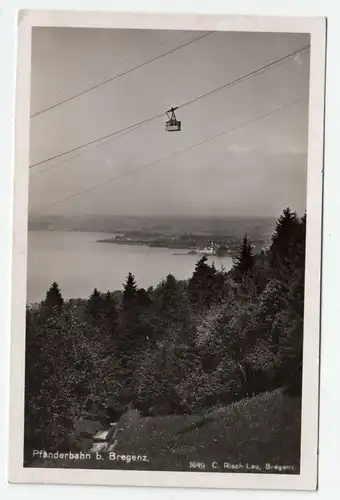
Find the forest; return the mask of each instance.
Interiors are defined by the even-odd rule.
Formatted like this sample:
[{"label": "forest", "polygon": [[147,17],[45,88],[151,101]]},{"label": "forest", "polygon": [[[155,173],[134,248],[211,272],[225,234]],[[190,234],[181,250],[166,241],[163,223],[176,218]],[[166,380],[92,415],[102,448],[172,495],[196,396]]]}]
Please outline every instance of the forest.
[{"label": "forest", "polygon": [[[146,289],[138,287],[138,278],[129,273],[121,290],[99,291],[95,288],[89,298],[64,300],[58,284],[53,283],[40,305],[26,307],[25,457],[25,464],[31,464],[33,449],[63,450],[78,449],[73,424],[76,419],[100,420],[104,426],[116,421],[130,409],[137,410],[141,417],[176,418],[182,415],[201,415],[208,411],[226,408],[234,404],[281,389],[300,406],[302,377],[306,214],[301,217],[287,207],[277,221],[268,250],[255,253],[249,237],[245,235],[231,271],[217,270],[204,256],[197,261],[194,272],[189,280],[179,281],[171,273],[157,286]],[[270,405],[264,402],[263,411],[272,412]],[[112,261],[112,267],[120,263]]]}]

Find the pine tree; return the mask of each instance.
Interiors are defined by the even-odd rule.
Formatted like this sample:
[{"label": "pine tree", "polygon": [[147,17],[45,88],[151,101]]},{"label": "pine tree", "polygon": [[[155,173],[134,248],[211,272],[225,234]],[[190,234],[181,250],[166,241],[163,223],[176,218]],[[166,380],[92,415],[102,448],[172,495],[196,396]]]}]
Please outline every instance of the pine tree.
[{"label": "pine tree", "polygon": [[135,305],[137,296],[137,290],[138,290],[136,282],[134,275],[130,272],[127,277],[126,282],[124,286],[123,297],[123,304],[124,308],[129,307]]},{"label": "pine tree", "polygon": [[253,268],[254,264],[254,258],[251,241],[248,239],[247,235],[245,235],[242,242],[239,255],[235,260],[234,267],[234,276],[237,281],[242,281],[242,278],[250,274]]},{"label": "pine tree", "polygon": [[217,272],[214,265],[209,265],[207,256],[203,256],[196,264],[194,272],[189,282],[188,289],[189,300],[192,305],[196,305],[200,307],[206,306],[209,307],[216,297],[215,296],[215,289]]},{"label": "pine tree", "polygon": [[57,308],[61,308],[64,302],[59,285],[55,282],[53,282],[46,294],[46,297],[43,303],[44,306],[50,309]]},{"label": "pine tree", "polygon": [[272,242],[270,250],[270,262],[273,268],[289,267],[289,262],[295,252],[295,241],[299,228],[300,222],[296,213],[291,211],[289,207],[284,210],[282,215],[278,218],[272,238]]},{"label": "pine tree", "polygon": [[91,295],[88,300],[87,307],[88,311],[93,318],[98,319],[101,315],[103,313],[104,305],[104,301],[101,295],[97,289],[95,287]]},{"label": "pine tree", "polygon": [[119,360],[122,371],[122,379],[124,384],[133,384],[135,370],[138,357],[145,349],[148,342],[148,338],[150,334],[144,319],[144,315],[145,309],[142,307],[140,302],[144,301],[146,292],[144,289],[140,294],[133,274],[129,272],[124,287],[122,301],[122,307],[119,313],[119,318],[115,335],[117,349],[116,354]]}]

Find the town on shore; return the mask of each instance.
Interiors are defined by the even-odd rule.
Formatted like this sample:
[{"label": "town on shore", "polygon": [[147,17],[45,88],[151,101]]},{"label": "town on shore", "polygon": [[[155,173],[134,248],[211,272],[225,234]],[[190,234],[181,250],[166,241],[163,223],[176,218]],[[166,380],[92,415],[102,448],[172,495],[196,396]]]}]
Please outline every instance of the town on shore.
[{"label": "town on shore", "polygon": [[[176,255],[201,255],[223,257],[227,256],[234,257],[238,252],[242,241],[237,237],[216,236],[213,240],[210,235],[199,235],[186,233],[177,235],[157,234],[150,234],[146,235],[141,232],[134,231],[122,234],[118,234],[109,238],[101,239],[97,240],[98,243],[108,243],[120,245],[133,245],[146,246],[156,248],[164,248],[184,251]],[[260,238],[252,244],[255,254],[267,249],[268,243],[264,238]]]}]

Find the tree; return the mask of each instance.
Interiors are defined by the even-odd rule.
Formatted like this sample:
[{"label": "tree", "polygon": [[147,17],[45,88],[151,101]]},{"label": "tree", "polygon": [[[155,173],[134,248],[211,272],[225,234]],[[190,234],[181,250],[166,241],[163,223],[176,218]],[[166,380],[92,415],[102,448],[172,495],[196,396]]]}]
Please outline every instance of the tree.
[{"label": "tree", "polygon": [[219,300],[219,296],[223,289],[224,279],[223,273],[218,273],[214,265],[208,265],[208,258],[204,255],[196,264],[194,272],[191,279],[189,280],[188,289],[188,295],[191,305],[198,307],[209,307],[214,303]]},{"label": "tree", "polygon": [[146,299],[145,294],[148,294],[145,290],[140,292],[138,288],[133,274],[129,272],[124,287],[122,301],[122,307],[119,313],[116,338],[117,342],[117,354],[119,358],[126,381],[130,383],[134,373],[136,358],[140,352],[144,350],[148,340],[149,334],[144,320],[145,304]]},{"label": "tree", "polygon": [[243,239],[239,254],[235,261],[233,269],[234,273],[234,278],[238,281],[242,281],[243,278],[250,274],[253,268],[254,264],[254,258],[251,241],[248,238],[246,234]]},{"label": "tree", "polygon": [[169,319],[174,320],[174,312],[176,315],[179,302],[183,301],[183,287],[176,279],[172,274],[169,274],[164,281],[161,282],[154,293],[155,306],[159,312],[164,317],[169,317]]},{"label": "tree", "polygon": [[43,305],[49,309],[58,308],[58,309],[62,307],[64,302],[59,285],[55,282],[53,282],[46,294],[46,297],[44,301],[43,300]]},{"label": "tree", "polygon": [[177,341],[185,343],[188,339],[192,322],[193,311],[191,311],[186,291],[187,285],[185,281],[177,281],[173,275],[169,274],[156,288],[152,293],[152,303],[147,312],[145,319],[147,323],[146,327],[153,342],[157,342],[167,337],[169,333],[169,328],[173,326],[173,331],[176,331]]},{"label": "tree", "polygon": [[139,359],[139,363],[136,368],[136,404],[140,410],[147,414],[158,415],[174,414],[181,410],[180,403],[180,398],[176,391],[176,387],[188,370],[188,363],[175,345],[176,332],[169,331],[167,337],[162,340],[154,347],[146,349],[141,355]]},{"label": "tree", "polygon": [[110,397],[117,382],[112,356],[105,349],[105,340],[101,335],[101,326],[82,320],[73,309],[64,308],[60,311],[53,309],[48,317],[41,318],[41,311],[28,312],[26,325],[26,376],[25,399],[25,441],[30,449],[27,450],[26,459],[32,459],[32,449],[67,450],[72,449],[73,421],[77,419],[96,417],[98,405],[106,407],[110,402]]},{"label": "tree", "polygon": [[117,301],[117,300],[112,292],[108,291],[107,291],[104,297],[103,302],[103,313],[106,320],[108,324],[113,325],[115,324],[118,318]]},{"label": "tree", "polygon": [[305,261],[306,213],[300,220],[296,213],[287,208],[283,212],[276,225],[269,254],[271,264],[275,278],[281,285],[284,288],[286,300],[286,310],[294,311],[295,316],[299,322],[303,322],[304,306]]},{"label": "tree", "polygon": [[305,222],[300,221],[296,213],[291,211],[289,207],[284,210],[282,215],[279,218],[276,224],[272,238],[272,241],[270,249],[270,263],[273,268],[288,272],[291,271],[292,260],[294,259],[296,238],[301,229],[300,224],[305,227]]},{"label": "tree", "polygon": [[137,290],[136,295],[136,300],[138,307],[142,308],[146,308],[151,305],[151,300],[149,294],[144,288],[141,288]]},{"label": "tree", "polygon": [[128,308],[136,304],[137,292],[138,289],[134,275],[130,272],[129,273],[126,280],[126,281],[124,285],[123,298],[123,304],[124,308]]},{"label": "tree", "polygon": [[257,292],[260,293],[264,290],[267,284],[271,279],[273,275],[273,271],[269,263],[268,252],[262,250],[258,255],[254,255],[254,264],[252,270],[252,279],[256,287]]},{"label": "tree", "polygon": [[[215,305],[201,315],[197,322],[194,344],[198,351],[198,356],[195,366],[189,370],[177,388],[183,405],[191,411],[195,412],[207,406],[219,404],[228,404],[236,400],[267,390],[272,390],[274,384],[273,379],[282,365],[277,353],[276,343],[272,340],[272,330],[274,318],[270,316],[270,305],[260,303],[256,295],[249,296],[248,289],[235,284],[222,304]],[[267,324],[262,321],[267,319]]]},{"label": "tree", "polygon": [[91,295],[88,300],[87,307],[87,309],[89,313],[93,318],[97,320],[102,315],[104,307],[104,300],[103,298],[97,289],[95,287]]}]

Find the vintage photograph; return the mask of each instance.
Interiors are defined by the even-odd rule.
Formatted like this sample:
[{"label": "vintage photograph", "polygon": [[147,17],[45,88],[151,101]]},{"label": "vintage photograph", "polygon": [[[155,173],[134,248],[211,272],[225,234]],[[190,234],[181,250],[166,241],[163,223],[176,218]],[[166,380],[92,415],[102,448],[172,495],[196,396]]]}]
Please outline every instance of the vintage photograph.
[{"label": "vintage photograph", "polygon": [[[303,31],[152,29],[52,26],[33,26],[31,33],[27,234],[26,239],[26,310],[24,340],[23,469],[63,469],[206,473],[225,475],[265,475],[300,476],[301,464],[305,356],[314,355],[308,366],[316,364],[318,350],[304,351],[306,304],[306,226],[316,221],[314,236],[317,265],[321,236],[317,213],[310,219],[308,197],[311,72],[311,34]],[[318,288],[309,304],[318,309]]]}]

